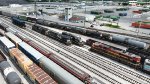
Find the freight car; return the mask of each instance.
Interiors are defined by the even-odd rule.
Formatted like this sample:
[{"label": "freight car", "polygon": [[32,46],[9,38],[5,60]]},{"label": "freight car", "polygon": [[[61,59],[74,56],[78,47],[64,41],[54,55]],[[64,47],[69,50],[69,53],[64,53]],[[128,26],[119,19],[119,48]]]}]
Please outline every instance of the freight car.
[{"label": "freight car", "polygon": [[[18,44],[20,50],[24,53],[35,62],[40,65],[41,68],[43,69],[59,83],[62,84],[83,84],[83,82],[82,82],[75,77],[59,66],[52,61],[50,60],[40,53],[27,44],[23,42]],[[34,55],[33,53],[34,51]]]},{"label": "freight car", "polygon": [[[63,69],[61,68],[53,62],[49,60],[46,58],[44,58],[44,56],[34,49],[25,43],[23,42],[22,42],[17,45],[20,50],[21,50],[30,58],[36,63],[40,65],[49,75],[54,76],[52,77],[60,83],[67,84],[84,84],[79,80],[77,79],[69,73]],[[8,50],[8,47],[6,51],[9,52],[11,51],[9,50],[15,47],[10,47]],[[9,43],[6,41],[5,41],[5,42]],[[15,43],[17,43],[16,41]],[[63,71],[63,75],[62,73]],[[35,53],[32,53],[33,52]]]},{"label": "freight car", "polygon": [[44,48],[35,42],[34,41],[31,41],[27,43],[34,48],[48,58],[56,63],[69,72],[81,80],[81,81],[89,83],[90,81],[89,82],[90,76],[90,75],[85,72],[74,66],[68,62],[60,58],[58,58],[60,57],[55,55],[55,54]]},{"label": "freight car", "polygon": [[7,32],[6,34],[5,32],[5,35],[9,40],[15,44],[16,47],[18,43],[22,42],[22,40],[20,39],[12,33],[11,32]]},{"label": "freight car", "polygon": [[40,26],[37,24],[36,24],[32,26],[32,30],[33,30],[44,35],[45,35],[46,31],[48,31],[48,29]]},{"label": "freight car", "polygon": [[51,30],[47,30],[49,31],[46,31],[45,35],[49,37],[59,41],[67,45],[71,45],[72,44],[71,41],[70,37],[66,35],[63,35],[57,32]]},{"label": "freight car", "polygon": [[0,30],[0,35],[4,36],[5,35],[5,31],[1,29]]},{"label": "freight car", "polygon": [[91,84],[105,84],[105,83],[98,79],[94,77],[93,77],[91,81]]},{"label": "freight car", "polygon": [[[2,52],[0,53],[2,57],[1,58],[3,57],[3,59],[1,59],[0,66],[0,68],[3,73],[4,77],[8,83],[9,84],[21,84],[22,83],[21,79],[18,75],[6,60],[6,56],[5,58],[4,55]],[[5,50],[5,52],[9,52],[9,49],[13,47],[15,47],[13,43],[12,43],[5,37],[0,37],[0,45],[1,45],[3,50]]]},{"label": "freight car", "polygon": [[134,22],[130,25],[133,27],[140,28],[145,28],[150,29],[150,21],[140,21],[136,22]]},{"label": "freight car", "polygon": [[104,12],[107,13],[114,13],[114,11],[113,10],[105,9]]},{"label": "freight car", "polygon": [[72,44],[71,41],[70,37],[66,35],[63,35],[57,32],[47,29],[37,25],[33,25],[32,27],[32,31],[33,30],[37,32],[47,36],[54,39],[59,41],[67,45],[71,45]]},{"label": "freight car", "polygon": [[74,35],[66,32],[62,32],[62,35],[65,35],[70,37],[73,44],[80,45],[78,46],[83,46],[84,44],[84,43],[81,38],[82,37],[76,36]]},{"label": "freight car", "polygon": [[15,45],[9,40],[5,37],[0,37],[0,45],[1,45],[3,50],[7,53],[9,53],[9,49],[14,48],[15,48]]},{"label": "freight car", "polygon": [[39,67],[34,63],[24,54],[18,49],[17,48],[13,48],[9,50],[11,51],[9,52],[11,57],[19,66],[23,71],[26,75],[27,73],[27,75],[34,84],[49,84],[54,83],[52,84],[57,84],[52,78]]},{"label": "freight car", "polygon": [[35,23],[37,20],[37,18],[31,17],[27,17],[27,21]]},{"label": "freight car", "polygon": [[[67,25],[63,24],[54,23],[50,23],[52,24],[48,26],[53,27],[55,28],[58,27],[58,29],[62,29],[70,32],[74,32],[80,34],[86,35],[94,38],[106,40],[112,42],[114,42],[113,39],[109,39],[115,36],[117,35],[112,35],[105,33],[103,33],[99,31],[88,29],[86,29],[79,27],[76,28],[76,26]],[[138,42],[131,42],[133,43],[129,42],[127,42],[125,41],[120,43],[125,44],[129,47],[133,48],[133,46],[139,48],[140,48],[136,43]],[[116,42],[118,43],[121,42],[117,39]],[[125,39],[130,39],[132,38],[128,38],[128,37]],[[57,26],[56,27],[53,25],[56,25],[57,24]],[[137,41],[135,40],[133,39],[133,41]],[[127,36],[122,36],[125,37]],[[144,46],[143,48],[145,49]],[[51,26],[52,25],[54,26]],[[117,41],[118,40],[118,42]]]},{"label": "freight car", "polygon": [[20,27],[25,28],[26,27],[25,23],[26,22],[15,17],[11,17],[12,21],[12,23]]},{"label": "freight car", "polygon": [[127,13],[119,13],[119,16],[127,16]]},{"label": "freight car", "polygon": [[132,13],[140,14],[143,12],[138,10],[136,11],[137,10],[131,12],[134,12]]},{"label": "freight car", "polygon": [[94,42],[96,43],[93,43],[90,50],[104,55],[116,60],[126,64],[130,64],[128,65],[135,67],[140,67],[140,65],[141,57],[131,53],[125,52],[120,51],[105,44],[103,44],[99,42]]},{"label": "freight car", "polygon": [[125,11],[129,10],[129,8],[117,8],[116,11]]},{"label": "freight car", "polygon": [[2,61],[0,64],[0,68],[3,73],[4,77],[8,83],[9,84],[21,84],[22,83],[21,79],[15,71],[10,65],[7,61]]},{"label": "freight car", "polygon": [[7,29],[9,26],[0,21],[0,29],[5,30],[3,31],[7,31]]}]

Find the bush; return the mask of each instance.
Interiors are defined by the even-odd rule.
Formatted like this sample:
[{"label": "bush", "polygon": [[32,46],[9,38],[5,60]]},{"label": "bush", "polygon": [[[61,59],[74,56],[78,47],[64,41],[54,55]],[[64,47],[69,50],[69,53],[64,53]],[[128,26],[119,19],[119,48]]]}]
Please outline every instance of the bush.
[{"label": "bush", "polygon": [[108,24],[106,24],[104,25],[112,28],[120,28],[120,26],[116,25]]}]

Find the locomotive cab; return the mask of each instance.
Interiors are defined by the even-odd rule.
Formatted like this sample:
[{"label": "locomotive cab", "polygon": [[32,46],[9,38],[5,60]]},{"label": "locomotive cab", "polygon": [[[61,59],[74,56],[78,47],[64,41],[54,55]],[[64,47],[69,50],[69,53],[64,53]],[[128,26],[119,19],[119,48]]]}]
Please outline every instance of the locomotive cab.
[{"label": "locomotive cab", "polygon": [[147,60],[146,58],[143,66],[143,70],[150,72],[150,57],[147,58]]}]

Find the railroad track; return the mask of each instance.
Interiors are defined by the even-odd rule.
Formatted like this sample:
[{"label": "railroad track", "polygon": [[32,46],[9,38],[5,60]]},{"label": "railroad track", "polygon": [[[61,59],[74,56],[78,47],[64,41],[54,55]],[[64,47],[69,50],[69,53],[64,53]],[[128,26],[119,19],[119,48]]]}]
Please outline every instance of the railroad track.
[{"label": "railroad track", "polygon": [[[57,52],[58,51],[60,52],[58,53],[66,57],[67,58],[68,58],[81,66],[87,69],[100,77],[108,81],[113,84],[121,84],[121,83],[112,78],[97,70],[84,63],[83,63],[77,59],[75,58],[70,57],[69,55],[61,51],[47,43],[43,42],[45,41],[40,40],[36,37],[30,34],[31,33],[33,33],[33,31],[29,33],[26,32],[26,31],[19,28],[15,26],[15,27],[17,30],[18,31],[19,31],[24,34],[33,39],[34,39],[39,42],[45,45],[51,49]],[[44,37],[43,35],[42,39]],[[10,25],[13,26],[15,25]]]},{"label": "railroad track", "polygon": [[[92,28],[85,27],[81,26],[75,26],[77,27],[81,27],[81,28],[94,30],[103,32],[104,33],[118,34],[125,35],[138,38],[148,40],[150,40],[150,37],[146,36],[142,36],[130,34],[117,32],[111,31],[103,30]],[[32,24],[34,23],[28,22],[26,21],[27,24]],[[60,24],[69,25],[71,24],[60,23]],[[53,22],[55,21],[51,21],[49,22]],[[71,25],[74,26],[76,25]],[[147,41],[146,40],[146,42],[147,42]]]},{"label": "railroad track", "polygon": [[[91,53],[87,52],[84,51],[79,49],[80,48],[74,47],[75,48],[70,50],[70,49],[68,46],[67,49],[65,45],[59,45],[61,44],[57,42],[53,42],[53,40],[47,39],[47,37],[41,35],[31,30],[26,29],[28,30],[27,31],[31,32],[31,33],[40,37],[48,41],[49,42],[55,44],[53,43],[57,43],[55,45],[60,47],[67,51],[76,55],[82,58],[83,59],[88,61],[96,65],[101,68],[102,68],[107,71],[113,73],[119,77],[120,77],[125,80],[131,83],[135,83],[139,84],[141,83],[137,81],[132,78],[128,77],[129,76],[124,74],[118,73],[116,72],[121,71],[123,71],[129,74],[134,76],[138,79],[143,80],[149,83],[150,83],[150,79],[145,77],[146,76],[141,75],[130,70],[128,71],[126,68],[122,67],[121,66],[114,63],[107,61],[103,61],[106,60],[101,58],[97,55],[97,56]],[[65,57],[69,58],[70,59],[74,61],[79,61],[76,59],[71,57],[71,59],[70,56],[66,55],[66,53],[60,52],[59,52],[60,54],[65,55]],[[90,66],[84,64],[83,66],[81,63],[82,62],[75,62],[82,66],[88,69],[92,69],[90,68],[92,67],[88,68],[89,67]],[[48,44],[45,44],[45,41],[44,44],[44,45],[49,46],[47,47],[54,48]],[[55,48],[53,50],[57,51],[59,50]],[[90,71],[94,72],[97,70],[91,70]],[[104,63],[106,66],[106,63],[108,67],[106,67],[105,65],[104,67]],[[119,68],[118,69],[118,70],[114,68],[115,67]],[[81,53],[80,53],[76,51],[81,51]],[[112,68],[108,68],[111,67],[113,66],[113,70]],[[91,59],[95,61],[90,61]],[[95,57],[99,57],[99,58],[95,58]],[[94,60],[99,59],[96,61]],[[36,37],[32,38],[35,39],[35,38]],[[89,55],[88,56],[88,57],[85,56]],[[39,41],[38,38],[37,40]],[[88,66],[88,67],[87,67],[84,66]],[[20,28],[19,30],[21,30]],[[43,43],[42,41],[41,43]],[[27,36],[27,33],[26,34]],[[91,56],[93,57],[90,57]],[[94,58],[96,59],[93,59]]]},{"label": "railroad track", "polygon": [[[132,71],[130,69],[129,71],[125,68],[121,67],[121,66],[114,63],[108,61],[104,59],[101,59],[101,57],[97,55],[98,56],[93,56],[95,55],[88,53],[90,52],[83,52],[83,50],[79,50],[79,47],[77,51],[76,49],[78,48],[72,49],[74,48],[69,48],[70,46],[69,47],[65,45],[61,44],[61,46],[59,42],[54,42],[56,41],[46,38],[48,37],[43,36],[38,33],[35,32],[31,30],[26,30],[37,36],[39,36],[39,37],[44,39],[51,43],[52,43],[57,46],[58,46],[67,51],[87,61],[99,67],[100,68],[101,68],[121,78],[131,83],[138,84],[142,83],[137,81],[139,79],[139,76],[141,76],[144,78],[140,79],[141,81],[144,80],[149,82],[150,84],[150,81],[147,77],[147,80],[144,79],[146,79],[145,77],[141,75],[138,75]],[[71,57],[65,53],[64,53],[60,51],[59,53],[73,61],[80,65],[88,69],[91,69],[91,66],[90,68],[86,67],[85,66],[89,66],[84,64],[82,65],[81,64],[81,62],[77,62],[76,60],[78,59],[76,59]],[[43,44],[49,47],[52,48],[49,44],[45,44],[45,43]],[[130,79],[131,75],[135,76],[135,79],[131,78]],[[127,73],[129,73],[129,75],[124,75]],[[53,50],[58,51],[60,50],[56,50],[56,48]],[[95,58],[95,57],[99,57],[100,58]],[[122,72],[123,73],[118,73],[118,72]],[[81,53],[78,51],[82,51]],[[113,68],[115,67],[116,67],[118,68]],[[131,74],[132,72],[134,74]],[[96,71],[95,69],[94,72]],[[131,73],[129,72],[131,71]],[[136,78],[137,80],[135,80]],[[94,58],[96,59],[93,59]],[[86,65],[84,66],[83,65]],[[112,66],[113,64],[113,67]],[[93,70],[92,71],[93,73]],[[123,72],[124,71],[126,72]]]}]

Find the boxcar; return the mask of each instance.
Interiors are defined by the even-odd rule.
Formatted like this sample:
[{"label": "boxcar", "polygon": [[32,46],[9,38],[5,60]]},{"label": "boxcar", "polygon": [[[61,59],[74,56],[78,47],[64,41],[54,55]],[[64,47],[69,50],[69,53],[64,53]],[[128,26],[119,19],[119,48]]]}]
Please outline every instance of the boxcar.
[{"label": "boxcar", "polygon": [[22,40],[12,33],[11,32],[7,32],[6,34],[5,32],[5,36],[17,46],[18,43],[22,42]]},{"label": "boxcar", "polygon": [[9,26],[0,21],[0,29],[5,30],[3,31],[7,31],[7,29]]},{"label": "boxcar", "polygon": [[15,46],[10,40],[5,37],[0,37],[0,45],[1,45],[3,50],[7,53],[9,54],[9,49],[14,48],[15,48]]},{"label": "boxcar", "polygon": [[52,78],[39,67],[35,64],[24,54],[18,49],[16,48],[14,48],[10,50],[11,59],[12,57],[15,61],[20,67],[24,72],[26,74],[27,74],[34,84],[49,84],[54,83],[52,84],[57,84]]}]

